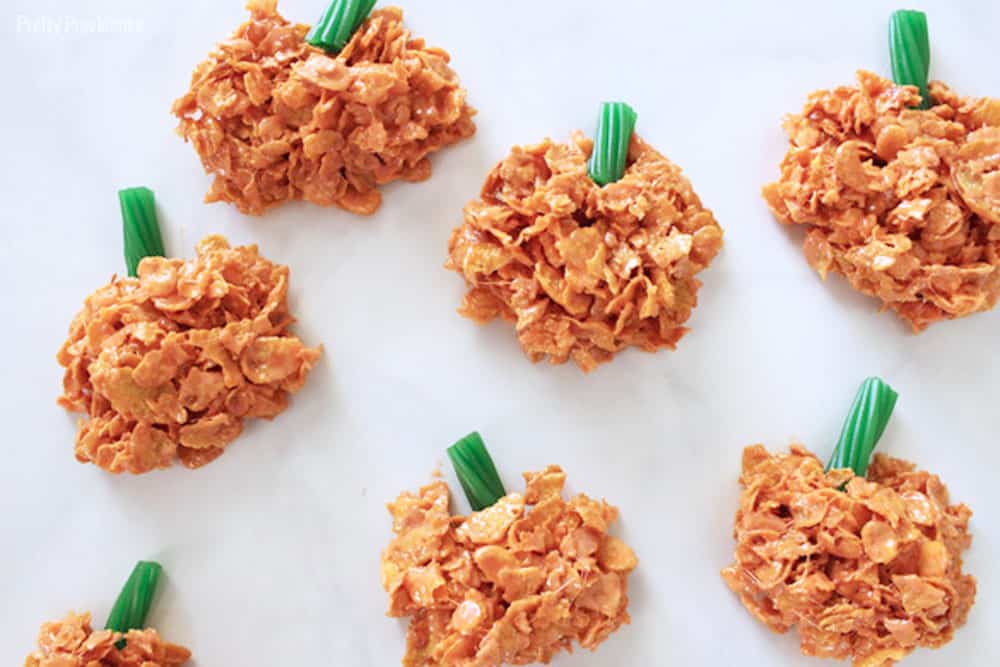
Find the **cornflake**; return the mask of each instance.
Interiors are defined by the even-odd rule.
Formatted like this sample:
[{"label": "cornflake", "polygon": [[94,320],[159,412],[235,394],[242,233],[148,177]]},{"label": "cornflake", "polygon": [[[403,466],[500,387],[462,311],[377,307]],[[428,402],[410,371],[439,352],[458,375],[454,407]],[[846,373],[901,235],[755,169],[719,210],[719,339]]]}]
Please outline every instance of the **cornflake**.
[{"label": "cornflake", "polygon": [[586,165],[594,143],[577,131],[569,144],[556,144],[549,140],[533,146],[518,147],[488,175],[479,199],[466,205],[463,224],[451,234],[447,267],[463,275],[469,288],[459,313],[482,324],[499,317],[515,322],[518,340],[534,363],[546,358],[558,365],[571,359],[587,373],[630,345],[650,352],[673,347],[689,330],[683,326],[693,312],[701,282],[694,277],[708,266],[721,248],[723,233],[710,211],[704,208],[681,170],[635,135],[632,140],[625,177],[602,188],[590,179]]},{"label": "cornflake", "polygon": [[294,321],[287,308],[289,269],[260,257],[256,246],[231,248],[224,238],[210,235],[199,244],[195,261],[147,257],[138,265],[138,278],[117,278],[87,298],[56,358],[65,370],[64,391],[58,402],[68,410],[86,413],[90,419],[81,420],[76,440],[76,458],[115,473],[141,473],[170,466],[176,458],[192,469],[216,459],[241,432],[245,418],[273,418],[286,409],[289,395],[301,389],[321,350],[308,348],[287,330]]},{"label": "cornflake", "polygon": [[822,462],[800,445],[793,445],[788,455],[770,455],[760,444],[744,449],[741,504],[735,518],[735,563],[722,571],[722,577],[754,616],[778,634],[797,626],[804,655],[853,660],[854,667],[890,667],[919,647],[939,648],[951,640],[956,629],[964,624],[976,597],[976,579],[962,572],[962,555],[972,542],[967,528],[972,512],[965,504],[950,505],[948,491],[938,477],[903,461],[876,454],[866,479],[854,476],[850,469],[825,472]]},{"label": "cornflake", "polygon": [[173,113],[181,120],[177,132],[193,145],[207,172],[215,177],[205,202],[228,201],[247,214],[259,214],[283,202],[300,199],[365,215],[374,213],[381,205],[380,185],[401,179],[415,183],[431,176],[430,154],[475,134],[474,110],[466,104],[466,93],[449,65],[450,55],[413,37],[403,26],[400,8],[376,9],[339,54],[333,56],[305,42],[308,26],[291,24],[277,12],[276,0],[249,0],[247,7],[252,17],[195,69],[190,90],[173,104]]},{"label": "cornflake", "polygon": [[807,226],[804,250],[808,263],[825,279],[830,271],[842,273],[857,291],[881,299],[885,307],[894,309],[917,333],[936,321],[958,318],[994,307],[1000,295],[1000,99],[961,98],[940,81],[929,84],[935,106],[929,110],[913,109],[921,100],[917,87],[899,86],[874,74],[861,71],[856,86],[812,93],[801,114],[787,116],[784,126],[791,145],[782,163],[780,180],[765,187],[762,193],[779,222]]},{"label": "cornflake", "polygon": [[396,535],[382,556],[382,582],[389,595],[389,617],[411,617],[404,667],[497,667],[502,664],[521,665],[548,662],[560,651],[572,652],[574,642],[592,651],[623,623],[629,623],[627,577],[638,564],[632,549],[607,533],[618,514],[614,507],[581,494],[566,502],[561,496],[566,476],[559,467],[551,466],[539,473],[525,473],[526,495],[509,494],[485,510],[461,518],[449,514],[449,489],[442,480],[422,488],[418,496],[405,491],[389,507]]},{"label": "cornflake", "polygon": [[[38,649],[26,658],[24,667],[178,667],[186,663],[191,656],[190,651],[184,647],[164,642],[155,629],[133,630],[123,633],[106,630],[93,631],[89,612],[79,615],[70,612],[63,620],[43,623],[38,638]],[[123,638],[127,644],[120,649],[114,645]]]}]

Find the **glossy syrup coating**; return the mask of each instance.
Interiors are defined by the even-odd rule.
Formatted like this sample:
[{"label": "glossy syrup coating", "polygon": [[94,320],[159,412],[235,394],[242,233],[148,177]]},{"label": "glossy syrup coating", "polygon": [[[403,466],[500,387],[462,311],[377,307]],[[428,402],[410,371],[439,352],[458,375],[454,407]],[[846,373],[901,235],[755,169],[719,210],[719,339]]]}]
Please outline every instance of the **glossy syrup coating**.
[{"label": "glossy syrup coating", "polygon": [[402,11],[394,7],[376,9],[339,54],[330,54],[305,42],[308,26],[290,23],[278,13],[276,0],[249,0],[250,19],[225,40],[194,70],[190,90],[173,104],[173,113],[181,120],[177,132],[193,145],[207,173],[215,177],[205,201],[234,203],[243,213],[258,214],[287,201],[303,199],[322,206],[336,206],[358,214],[373,214],[381,204],[379,186],[396,180],[421,181],[431,177],[430,154],[475,134],[472,109],[444,50],[428,46],[404,28]]},{"label": "glossy syrup coating", "polygon": [[[179,667],[187,663],[192,655],[186,648],[163,641],[155,629],[134,630],[124,633],[92,629],[90,613],[79,614],[69,613],[63,620],[44,623],[41,627],[37,649],[25,659],[24,667]],[[120,650],[116,645],[123,638],[126,643]]]},{"label": "glossy syrup coating", "polygon": [[916,87],[903,87],[869,72],[858,72],[858,84],[812,93],[801,113],[788,116],[784,124],[791,145],[781,165],[781,179],[764,187],[763,195],[779,222],[806,228],[804,250],[807,261],[825,279],[829,272],[842,274],[857,291],[878,298],[919,332],[933,323],[992,309],[1000,298],[1000,99],[960,97],[941,82],[931,82],[930,92],[935,104],[930,110],[912,109],[921,99]]},{"label": "glossy syrup coating", "polygon": [[962,556],[972,542],[967,528],[972,513],[966,505],[950,503],[948,491],[939,478],[904,461],[876,454],[865,480],[848,469],[825,472],[822,462],[800,445],[793,445],[788,454],[771,454],[759,445],[745,448],[740,483],[743,489],[734,527],[736,546],[734,563],[721,572],[724,580],[756,618],[780,634],[797,627],[804,655],[853,660],[854,667],[889,667],[919,647],[937,648],[947,643],[965,622],[976,596],[976,578],[962,572]]},{"label": "glossy syrup coating", "polygon": [[199,244],[195,260],[146,258],[138,265],[138,278],[117,278],[88,297],[57,357],[65,372],[60,405],[71,411],[84,413],[89,417],[80,421],[75,448],[77,460],[93,463],[112,473],[142,473],[172,465],[175,460],[195,469],[219,457],[240,434],[246,419],[275,417],[286,409],[290,395],[300,390],[321,350],[308,347],[288,330],[294,321],[287,304],[289,269],[261,257],[256,246],[231,248],[222,236],[209,236]]},{"label": "glossy syrup coating", "polygon": [[547,359],[556,365],[572,359],[583,371],[590,371],[628,347],[635,347],[650,352],[675,347],[688,330],[685,325],[697,303],[701,283],[696,276],[708,267],[721,248],[723,233],[710,210],[706,209],[679,168],[635,135],[632,140],[624,178],[601,188],[589,177],[587,163],[594,143],[577,132],[567,145],[547,141],[516,149],[489,173],[480,196],[465,207],[463,224],[450,237],[446,267],[462,275],[468,288],[459,313],[481,324],[499,317],[513,322],[519,343],[532,361]]},{"label": "glossy syrup coating", "polygon": [[404,667],[492,667],[547,663],[560,651],[571,651],[575,644],[593,650],[623,624],[628,623],[628,577],[639,562],[630,548],[607,531],[618,515],[614,507],[581,494],[567,501],[562,496],[566,475],[554,465],[539,473],[525,473],[526,494],[509,494],[490,507],[465,517],[450,515],[448,486],[440,480],[414,494],[405,492],[389,505],[395,536],[382,556],[382,582],[389,595],[389,616],[410,618]]}]

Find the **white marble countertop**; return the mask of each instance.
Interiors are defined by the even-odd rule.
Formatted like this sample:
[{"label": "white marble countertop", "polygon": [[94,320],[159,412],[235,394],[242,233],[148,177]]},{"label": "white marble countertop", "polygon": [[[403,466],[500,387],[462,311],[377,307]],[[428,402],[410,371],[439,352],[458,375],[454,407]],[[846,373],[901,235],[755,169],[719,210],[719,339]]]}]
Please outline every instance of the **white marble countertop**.
[{"label": "white marble countertop", "polygon": [[[851,0],[827,3],[617,2],[587,0],[407,1],[408,23],[415,33],[448,50],[479,114],[476,138],[436,157],[430,182],[387,187],[383,209],[370,220],[307,205],[290,205],[257,220],[200,200],[209,183],[190,147],[176,137],[169,106],[212,45],[245,19],[241,1],[9,0],[0,9],[0,62],[5,63],[2,243],[4,384],[0,394],[6,428],[0,488],[4,547],[0,552],[0,664],[22,664],[41,622],[77,608],[103,620],[134,560],[156,557],[169,574],[150,623],[194,651],[199,666],[349,665],[383,667],[400,664],[405,625],[385,617],[377,560],[391,533],[385,501],[427,482],[449,443],[475,428],[484,434],[510,487],[517,487],[520,472],[558,463],[566,467],[572,489],[608,499],[622,509],[620,532],[642,559],[632,581],[632,622],[598,650],[555,660],[561,667],[816,665],[798,654],[796,636],[774,636],[748,615],[717,574],[730,560],[741,447],[759,441],[777,449],[796,439],[828,453],[857,386],[866,375],[882,374],[902,395],[881,449],[940,472],[954,496],[976,510],[967,569],[979,577],[980,596],[969,623],[941,652],[918,651],[905,665],[997,665],[1000,580],[992,566],[1000,543],[1000,449],[997,445],[1000,311],[933,327],[919,337],[835,277],[823,285],[800,255],[800,237],[774,223],[758,193],[775,174],[786,145],[779,121],[815,89],[851,82],[858,67],[888,73],[886,24],[894,2]],[[458,277],[443,269],[447,238],[490,167],[514,145],[593,128],[600,100],[624,98],[637,107],[640,134],[682,166],[726,230],[726,247],[705,277],[693,328],[676,353],[627,353],[586,378],[575,368],[529,364],[504,323],[480,328],[454,314],[464,289]],[[179,468],[140,477],[113,477],[73,459],[74,420],[55,405],[62,373],[53,358],[82,299],[122,266],[117,189],[141,183],[156,190],[169,249],[188,257],[200,236],[219,232],[240,243],[258,242],[265,256],[292,266],[291,298],[303,339],[326,344],[326,355],[289,411],[273,423],[253,423],[221,460],[195,473]],[[935,75],[968,95],[1000,95],[996,46],[1000,4],[928,0]],[[282,12],[301,23],[316,19],[322,2],[286,0]],[[129,31],[90,29],[96,21],[131,21]]]}]

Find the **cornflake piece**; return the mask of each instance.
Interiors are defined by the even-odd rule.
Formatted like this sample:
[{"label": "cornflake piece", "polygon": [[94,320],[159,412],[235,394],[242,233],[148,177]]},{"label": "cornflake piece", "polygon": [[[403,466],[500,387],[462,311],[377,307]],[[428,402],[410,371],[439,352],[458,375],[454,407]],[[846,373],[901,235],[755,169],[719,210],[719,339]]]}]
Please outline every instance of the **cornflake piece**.
[{"label": "cornflake piece", "polygon": [[247,5],[252,17],[195,69],[190,90],[173,104],[173,112],[181,121],[177,132],[193,145],[207,173],[216,177],[205,200],[232,202],[244,213],[257,214],[286,201],[304,199],[322,206],[335,205],[357,214],[373,214],[381,204],[378,186],[396,180],[421,181],[431,177],[430,154],[475,134],[474,110],[466,104],[466,93],[449,65],[450,55],[413,37],[403,26],[400,8],[376,9],[337,56],[305,43],[308,26],[291,24],[277,13],[276,0],[250,0]]},{"label": "cornflake piece", "polygon": [[901,87],[874,74],[861,71],[856,86],[812,93],[801,114],[787,116],[784,125],[791,145],[782,163],[780,180],[763,188],[764,197],[779,222],[806,226],[804,249],[807,261],[824,279],[830,271],[842,273],[856,290],[881,299],[885,307],[892,308],[918,332],[937,321],[957,318],[993,308],[1000,295],[1000,99],[961,98],[941,82],[931,82],[930,92],[937,105],[928,110],[911,109],[921,101],[917,87]]},{"label": "cornflake piece", "polygon": [[[164,642],[155,629],[132,630],[124,634],[107,630],[94,631],[90,626],[91,618],[89,613],[78,615],[70,612],[63,620],[42,624],[38,639],[38,649],[26,658],[24,667],[178,667],[186,663],[191,656],[190,651],[184,647]],[[115,644],[124,638],[126,645],[121,649],[116,648]]]},{"label": "cornflake piece", "polygon": [[850,469],[825,472],[822,462],[800,445],[792,445],[789,455],[770,455],[760,444],[744,449],[741,504],[735,518],[735,563],[721,572],[724,580],[753,615],[778,634],[797,626],[804,655],[853,660],[854,667],[890,667],[920,646],[938,648],[951,640],[956,629],[965,623],[976,596],[976,579],[962,572],[962,555],[972,542],[967,528],[972,512],[966,505],[951,505],[947,489],[936,475],[917,470],[913,464],[876,454],[866,479],[855,477]]},{"label": "cornflake piece", "polygon": [[591,651],[622,625],[629,622],[627,580],[638,561],[630,548],[607,532],[617,517],[617,509],[581,494],[568,501],[561,498],[566,476],[560,468],[552,465],[540,473],[526,473],[526,495],[509,494],[487,509],[462,518],[449,515],[449,487],[441,480],[423,488],[417,496],[405,491],[389,507],[396,535],[382,556],[382,582],[389,595],[389,617],[411,617],[403,666],[409,667],[497,667],[502,664],[520,665],[549,662],[560,650],[571,651],[575,642]]},{"label": "cornflake piece", "polygon": [[546,358],[558,365],[571,359],[587,373],[630,345],[650,352],[673,347],[689,330],[683,326],[693,312],[701,282],[694,277],[707,267],[722,247],[722,231],[710,211],[704,208],[681,170],[635,135],[632,140],[626,173],[621,180],[601,188],[589,178],[586,165],[594,143],[577,131],[569,144],[556,144],[549,140],[533,146],[518,147],[488,175],[479,199],[466,205],[463,224],[451,234],[447,267],[463,275],[469,288],[459,313],[482,324],[498,317],[515,322],[518,340],[534,363]]},{"label": "cornflake piece", "polygon": [[68,410],[87,413],[90,420],[81,420],[76,442],[76,458],[113,472],[141,473],[170,466],[176,457],[189,468],[197,468],[217,458],[241,432],[245,418],[274,418],[287,407],[289,394],[299,391],[321,350],[308,348],[287,330],[294,321],[287,308],[289,269],[260,257],[256,246],[231,248],[222,236],[209,236],[198,245],[196,260],[143,258],[136,278],[118,278],[88,297],[56,359],[66,368],[61,405]]}]

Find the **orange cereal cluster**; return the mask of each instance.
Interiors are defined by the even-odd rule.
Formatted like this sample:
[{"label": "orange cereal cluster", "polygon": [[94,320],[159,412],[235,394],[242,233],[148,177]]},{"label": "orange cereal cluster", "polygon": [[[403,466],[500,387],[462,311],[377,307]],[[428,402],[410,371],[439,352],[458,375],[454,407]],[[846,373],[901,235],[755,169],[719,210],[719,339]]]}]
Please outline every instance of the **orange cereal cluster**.
[{"label": "orange cereal cluster", "polygon": [[633,137],[624,178],[601,188],[588,175],[587,161],[594,143],[576,132],[568,145],[550,142],[516,149],[489,173],[479,199],[466,205],[463,224],[450,236],[448,268],[462,274],[469,288],[459,313],[482,324],[498,317],[514,322],[519,342],[532,361],[566,362],[571,358],[584,372],[612,359],[617,352],[631,345],[650,352],[673,347],[689,331],[684,326],[697,303],[698,273],[707,268],[721,248],[723,233],[710,211],[704,207],[680,169],[639,138]]},{"label": "orange cereal cluster", "polygon": [[992,309],[1000,298],[1000,99],[962,98],[938,81],[929,85],[935,106],[928,110],[913,109],[921,99],[916,87],[902,87],[869,72],[859,72],[857,85],[812,93],[801,114],[789,116],[784,123],[791,145],[781,165],[781,180],[764,187],[763,195],[781,223],[803,225],[807,230],[804,249],[809,264],[824,278],[831,271],[843,274],[855,289],[880,300],[919,331],[936,322]]},{"label": "orange cereal cluster", "polygon": [[[186,663],[191,656],[190,651],[183,647],[164,642],[155,629],[131,630],[126,634],[104,630],[93,631],[90,623],[91,619],[89,612],[79,615],[70,612],[63,620],[42,624],[38,639],[38,649],[26,658],[23,667],[178,667]],[[115,644],[123,638],[127,643],[120,650]]]},{"label": "orange cereal cluster", "polygon": [[919,647],[939,648],[964,624],[976,597],[976,579],[962,572],[962,555],[972,542],[967,528],[972,512],[964,505],[950,505],[948,491],[938,477],[901,460],[876,455],[865,480],[848,469],[825,472],[822,462],[800,445],[793,445],[789,454],[772,456],[760,445],[744,449],[741,504],[735,520],[735,563],[721,572],[724,580],[754,616],[778,634],[797,626],[804,655],[853,660],[854,667],[890,667]]},{"label": "orange cereal cluster", "polygon": [[630,548],[607,532],[617,517],[617,509],[581,494],[568,501],[561,498],[566,474],[554,465],[539,473],[525,473],[526,494],[510,494],[489,508],[466,517],[450,516],[448,487],[442,480],[423,488],[417,496],[405,491],[390,507],[396,536],[382,555],[382,580],[389,597],[389,616],[411,618],[404,667],[491,667],[547,663],[560,651],[572,651],[574,642],[592,650],[628,620],[627,580],[638,561]]},{"label": "orange cereal cluster", "polygon": [[289,270],[260,256],[256,246],[231,248],[224,238],[212,235],[199,244],[195,261],[146,257],[139,265],[137,278],[117,278],[88,297],[57,357],[65,369],[64,394],[58,401],[68,410],[86,413],[90,418],[81,421],[76,441],[76,458],[115,473],[142,473],[170,466],[177,457],[186,467],[197,468],[217,458],[241,432],[246,418],[273,418],[287,408],[289,394],[299,391],[321,351],[308,348],[287,330],[294,321],[287,308]]},{"label": "orange cereal cluster", "polygon": [[339,54],[331,55],[305,42],[308,26],[291,24],[277,12],[276,0],[249,0],[251,18],[194,70],[190,90],[173,104],[173,113],[180,119],[179,134],[192,143],[207,172],[215,177],[205,201],[234,203],[243,213],[258,214],[286,201],[304,199],[322,206],[334,205],[359,214],[373,214],[382,203],[378,186],[397,180],[420,181],[431,177],[430,154],[475,134],[474,110],[466,104],[466,93],[449,65],[450,55],[415,38],[404,28],[402,10],[395,8],[376,9]]}]

